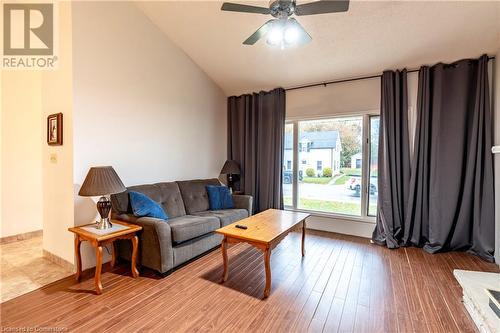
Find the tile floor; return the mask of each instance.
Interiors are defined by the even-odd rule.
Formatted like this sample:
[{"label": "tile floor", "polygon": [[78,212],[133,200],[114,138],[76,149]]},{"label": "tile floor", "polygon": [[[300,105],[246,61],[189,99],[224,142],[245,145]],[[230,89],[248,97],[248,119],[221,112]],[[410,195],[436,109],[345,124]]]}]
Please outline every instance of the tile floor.
[{"label": "tile floor", "polygon": [[42,244],[42,237],[18,241],[6,244],[0,244],[0,302],[3,302],[34,290],[72,274],[73,273],[58,265],[55,264],[43,257]]}]

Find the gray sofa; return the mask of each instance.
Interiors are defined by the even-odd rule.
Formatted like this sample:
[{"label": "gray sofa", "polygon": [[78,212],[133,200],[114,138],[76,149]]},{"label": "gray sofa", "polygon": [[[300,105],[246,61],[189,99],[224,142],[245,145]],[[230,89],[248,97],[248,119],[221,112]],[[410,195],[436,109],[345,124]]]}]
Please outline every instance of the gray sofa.
[{"label": "gray sofa", "polygon": [[[140,225],[144,228],[140,234],[140,264],[164,274],[195,257],[221,244],[222,237],[213,232],[217,229],[247,217],[252,214],[252,197],[245,195],[233,195],[234,209],[210,211],[208,197],[206,190],[206,185],[220,185],[219,179],[181,181],[133,186],[128,188],[125,192],[117,194],[111,196],[112,208],[112,218]],[[134,217],[130,206],[128,190],[140,192],[150,197],[161,205],[169,217],[168,221],[147,217]],[[119,256],[130,261],[131,253],[131,246],[129,241],[120,241],[117,247]]]}]

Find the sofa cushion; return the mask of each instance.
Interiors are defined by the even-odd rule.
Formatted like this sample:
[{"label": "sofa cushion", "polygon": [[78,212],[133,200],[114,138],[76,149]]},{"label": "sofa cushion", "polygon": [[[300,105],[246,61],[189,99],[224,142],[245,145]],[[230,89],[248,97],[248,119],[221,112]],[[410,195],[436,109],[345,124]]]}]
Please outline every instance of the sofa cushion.
[{"label": "sofa cushion", "polygon": [[224,209],[226,210],[207,211],[195,213],[193,215],[205,217],[217,217],[221,222],[221,227],[223,227],[240,220],[248,217],[248,211],[245,209]]},{"label": "sofa cushion", "polygon": [[172,239],[174,243],[179,243],[204,235],[214,231],[220,227],[220,221],[218,218],[211,216],[198,216],[186,215],[184,216],[168,220],[168,222],[172,231]]},{"label": "sofa cushion", "polygon": [[177,266],[188,261],[201,254],[220,245],[223,237],[222,235],[211,233],[179,244],[172,248],[173,252],[173,265]]},{"label": "sofa cushion", "polygon": [[191,214],[203,211],[209,210],[209,204],[208,195],[206,189],[206,185],[220,185],[220,181],[215,178],[213,179],[194,180],[186,181],[178,181],[179,188],[182,196],[187,214]]},{"label": "sofa cushion", "polygon": [[161,205],[147,196],[139,192],[133,191],[129,191],[129,198],[132,209],[135,216],[140,217],[150,217],[157,218],[165,220],[168,219],[168,216],[163,209]]},{"label": "sofa cushion", "polygon": [[142,185],[128,187],[127,191],[112,195],[111,198],[112,205],[115,212],[120,214],[125,213],[132,214],[132,211],[129,199],[129,191],[135,191],[144,194],[161,205],[166,214],[171,218],[187,215],[185,209],[181,194],[177,183],[173,182],[165,182],[167,183],[162,183]]},{"label": "sofa cushion", "polygon": [[210,210],[233,209],[234,205],[231,193],[228,187],[220,185],[207,185],[206,188],[209,200]]}]

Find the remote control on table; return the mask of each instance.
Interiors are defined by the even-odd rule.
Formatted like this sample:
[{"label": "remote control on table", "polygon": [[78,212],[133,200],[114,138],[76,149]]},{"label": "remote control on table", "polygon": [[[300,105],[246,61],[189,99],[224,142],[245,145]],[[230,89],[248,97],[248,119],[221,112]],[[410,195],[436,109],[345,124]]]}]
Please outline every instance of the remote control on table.
[{"label": "remote control on table", "polygon": [[241,229],[245,229],[245,230],[249,227],[242,225],[237,225],[234,227]]}]

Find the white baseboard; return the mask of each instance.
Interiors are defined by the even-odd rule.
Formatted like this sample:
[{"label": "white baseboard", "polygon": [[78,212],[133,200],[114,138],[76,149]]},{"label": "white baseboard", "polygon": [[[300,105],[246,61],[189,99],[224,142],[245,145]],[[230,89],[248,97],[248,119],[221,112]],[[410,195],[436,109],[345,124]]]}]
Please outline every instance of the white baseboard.
[{"label": "white baseboard", "polygon": [[363,222],[345,219],[339,219],[330,217],[316,216],[311,216],[306,221],[308,229],[318,230],[331,232],[368,238],[372,238],[372,233],[375,227],[375,224],[370,222]]}]

